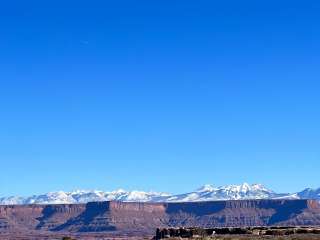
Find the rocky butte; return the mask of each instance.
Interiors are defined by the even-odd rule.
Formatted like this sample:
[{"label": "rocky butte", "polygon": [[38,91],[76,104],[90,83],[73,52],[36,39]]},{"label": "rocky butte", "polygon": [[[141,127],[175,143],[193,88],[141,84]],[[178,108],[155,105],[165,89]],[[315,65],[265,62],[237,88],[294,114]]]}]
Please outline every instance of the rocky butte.
[{"label": "rocky butte", "polygon": [[28,232],[39,233],[108,233],[120,236],[127,235],[131,235],[140,236],[145,235],[149,236],[154,235],[157,228],[183,227],[200,227],[204,228],[227,227],[270,226],[311,226],[320,225],[320,203],[316,200],[233,200],[231,201],[189,202],[179,203],[141,203],[112,201],[106,202],[92,202],[85,204],[30,205],[6,205],[0,206],[0,234],[21,233]]}]

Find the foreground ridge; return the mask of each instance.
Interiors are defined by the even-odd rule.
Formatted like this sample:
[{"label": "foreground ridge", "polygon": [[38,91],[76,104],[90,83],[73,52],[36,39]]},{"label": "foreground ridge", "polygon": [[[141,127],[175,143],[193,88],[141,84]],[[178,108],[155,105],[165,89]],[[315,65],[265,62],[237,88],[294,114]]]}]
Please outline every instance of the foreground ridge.
[{"label": "foreground ridge", "polygon": [[249,235],[256,236],[285,236],[292,235],[309,234],[320,235],[320,227],[246,227],[238,228],[240,227],[218,228],[204,228],[195,227],[191,228],[164,228],[156,230],[156,234],[153,239],[156,240],[171,238],[201,238],[214,236],[219,235],[247,235],[249,238]]}]

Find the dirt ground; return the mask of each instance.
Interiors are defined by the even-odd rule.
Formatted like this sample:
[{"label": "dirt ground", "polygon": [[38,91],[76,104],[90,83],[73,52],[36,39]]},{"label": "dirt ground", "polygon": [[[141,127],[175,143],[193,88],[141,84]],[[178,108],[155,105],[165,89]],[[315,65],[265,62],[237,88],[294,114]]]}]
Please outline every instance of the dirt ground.
[{"label": "dirt ground", "polygon": [[[245,236],[222,236],[206,237],[200,238],[202,237],[194,238],[188,238],[190,239],[185,238],[182,240],[320,240],[320,235],[307,234],[305,235],[300,235],[280,236],[251,236],[253,235]],[[180,240],[183,238],[168,238],[168,240]]]},{"label": "dirt ground", "polygon": [[22,234],[0,234],[0,240],[65,240],[63,239],[70,240],[122,240],[148,240],[152,239],[152,236],[110,236],[110,234],[79,234],[75,235],[59,234],[31,234],[26,233]]}]

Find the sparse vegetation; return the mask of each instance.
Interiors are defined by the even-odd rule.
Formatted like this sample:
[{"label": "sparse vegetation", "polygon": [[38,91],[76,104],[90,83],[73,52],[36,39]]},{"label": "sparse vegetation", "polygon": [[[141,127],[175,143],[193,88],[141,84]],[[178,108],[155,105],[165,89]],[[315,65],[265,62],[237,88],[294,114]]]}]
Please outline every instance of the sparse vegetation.
[{"label": "sparse vegetation", "polygon": [[177,239],[210,240],[244,240],[248,239],[253,240],[259,239],[260,240],[268,239],[285,240],[303,240],[301,239],[310,240],[320,240],[320,228],[312,227],[293,227],[275,226],[270,227],[255,227],[215,228],[167,228],[157,229],[155,237],[156,240],[165,239]]},{"label": "sparse vegetation", "polygon": [[[318,235],[307,234],[306,235],[302,235],[282,236],[221,236],[205,237],[185,238],[182,239],[187,240],[320,240],[320,236]],[[183,238],[168,238],[168,240],[180,240]]]},{"label": "sparse vegetation", "polygon": [[63,237],[62,240],[76,240],[70,237]]}]

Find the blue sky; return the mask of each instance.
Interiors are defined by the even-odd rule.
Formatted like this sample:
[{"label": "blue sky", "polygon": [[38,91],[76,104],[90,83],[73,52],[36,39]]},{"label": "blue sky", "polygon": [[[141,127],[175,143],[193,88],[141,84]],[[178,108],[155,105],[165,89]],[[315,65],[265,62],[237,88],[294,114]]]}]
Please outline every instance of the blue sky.
[{"label": "blue sky", "polygon": [[112,190],[118,188],[165,191],[174,193],[192,190],[207,182],[219,185],[245,182],[262,183],[278,191],[298,191],[305,187],[319,187],[320,149],[320,95],[319,66],[320,54],[319,1],[166,1],[32,1],[8,1],[0,6],[0,69],[1,73],[0,100],[0,159],[1,163],[0,196],[33,194],[57,190],[88,189]]}]

